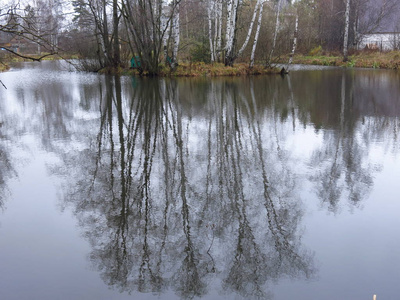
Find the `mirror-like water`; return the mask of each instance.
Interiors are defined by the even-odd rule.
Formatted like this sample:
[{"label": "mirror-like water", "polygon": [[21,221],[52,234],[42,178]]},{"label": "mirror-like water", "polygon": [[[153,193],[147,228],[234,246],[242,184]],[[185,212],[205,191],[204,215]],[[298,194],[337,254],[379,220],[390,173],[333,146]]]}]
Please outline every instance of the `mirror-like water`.
[{"label": "mirror-like water", "polygon": [[0,299],[7,299],[248,299],[371,299],[375,293],[379,299],[395,299],[400,293],[398,282],[400,275],[400,204],[396,189],[400,178],[399,136],[400,116],[400,73],[391,71],[327,69],[321,70],[296,70],[284,78],[278,76],[233,78],[155,79],[122,78],[70,72],[62,62],[22,63],[0,77],[7,88],[0,87]]}]

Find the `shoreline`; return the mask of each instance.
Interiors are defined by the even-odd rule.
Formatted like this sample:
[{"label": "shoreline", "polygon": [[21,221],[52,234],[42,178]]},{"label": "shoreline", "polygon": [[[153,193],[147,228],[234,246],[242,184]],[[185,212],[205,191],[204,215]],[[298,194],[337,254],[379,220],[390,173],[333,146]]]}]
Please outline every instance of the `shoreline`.
[{"label": "shoreline", "polygon": [[[274,67],[272,68],[267,68],[260,64],[256,65],[251,69],[247,63],[235,63],[232,67],[226,66],[222,63],[207,64],[202,62],[188,63],[184,62],[179,64],[176,69],[172,71],[167,67],[163,65],[160,69],[160,73],[156,76],[163,77],[227,77],[260,75],[275,74],[280,74],[280,69]],[[102,70],[98,73],[125,75],[130,76],[140,76],[137,69],[121,69],[116,72],[113,70]],[[143,73],[141,76],[145,77],[150,75]]]},{"label": "shoreline", "polygon": [[[272,75],[277,75],[281,73],[281,67],[276,66],[286,66],[289,59],[289,56],[284,56],[274,63],[276,67],[265,67],[265,64],[256,64],[251,69],[248,63],[242,62],[235,63],[232,67],[226,66],[222,63],[207,64],[203,62],[181,62],[173,72],[170,68],[164,65],[160,66],[160,73],[156,76],[165,77],[210,77],[233,76]],[[338,53],[320,53],[313,55],[296,54],[293,58],[292,65],[299,65],[322,66],[352,68],[387,69],[396,70],[400,69],[400,50],[387,52],[369,51],[358,51],[349,56],[349,60],[343,63],[343,57]],[[138,70],[129,68],[121,68],[115,69],[114,68],[97,71],[101,74],[112,74],[126,76],[140,76]],[[0,64],[0,72],[4,72],[10,69],[9,63],[16,60],[4,59]],[[142,76],[149,76],[145,72]],[[23,62],[29,60],[19,60]]]},{"label": "shoreline", "polygon": [[[317,65],[326,66],[331,66],[353,68],[387,69],[396,70],[400,69],[400,51],[398,50],[387,52],[371,51],[358,51],[354,53],[348,57],[348,61],[344,62],[343,58],[340,54],[334,53],[323,53],[319,55],[295,55],[293,58],[293,64]],[[284,64],[284,59],[279,62]]]}]

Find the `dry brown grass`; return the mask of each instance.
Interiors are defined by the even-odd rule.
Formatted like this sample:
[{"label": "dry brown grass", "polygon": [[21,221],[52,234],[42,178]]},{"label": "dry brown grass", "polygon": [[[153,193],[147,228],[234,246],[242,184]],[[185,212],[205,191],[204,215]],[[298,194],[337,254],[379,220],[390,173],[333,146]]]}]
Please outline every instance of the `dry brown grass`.
[{"label": "dry brown grass", "polygon": [[200,63],[183,63],[178,66],[176,70],[171,72],[172,71],[163,72],[162,75],[175,76],[179,77],[180,76],[190,77],[197,76],[215,77],[216,76],[234,76],[253,75],[266,74],[277,73],[277,70],[273,69],[266,68],[262,66],[258,65],[250,68],[248,64],[240,63],[236,64],[232,67],[226,66],[221,63],[210,64]]},{"label": "dry brown grass", "polygon": [[[160,76],[169,77],[206,77],[229,76],[259,75],[264,74],[276,74],[280,71],[276,69],[266,68],[261,65],[256,65],[251,69],[248,64],[242,63],[237,63],[232,67],[226,66],[222,63],[206,64],[202,62],[193,62],[191,63],[180,63],[176,69],[172,71],[169,67],[165,66],[161,66],[160,71]],[[136,70],[129,69],[131,70],[125,70],[120,74],[127,75],[137,75],[140,73]],[[142,75],[146,76],[146,72]]]}]

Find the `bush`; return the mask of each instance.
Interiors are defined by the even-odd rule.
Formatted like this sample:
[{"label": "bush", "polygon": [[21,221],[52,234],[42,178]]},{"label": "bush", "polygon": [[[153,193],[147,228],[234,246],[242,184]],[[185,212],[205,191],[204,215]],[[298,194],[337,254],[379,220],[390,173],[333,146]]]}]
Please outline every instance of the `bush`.
[{"label": "bush", "polygon": [[322,53],[322,47],[321,45],[317,47],[316,47],[311,50],[310,50],[309,54],[310,56],[314,56],[321,55]]},{"label": "bush", "polygon": [[203,43],[196,43],[193,47],[190,52],[191,60],[194,62],[199,62],[210,63],[211,61],[211,57],[210,59],[211,53],[210,55],[210,50],[207,44]]}]

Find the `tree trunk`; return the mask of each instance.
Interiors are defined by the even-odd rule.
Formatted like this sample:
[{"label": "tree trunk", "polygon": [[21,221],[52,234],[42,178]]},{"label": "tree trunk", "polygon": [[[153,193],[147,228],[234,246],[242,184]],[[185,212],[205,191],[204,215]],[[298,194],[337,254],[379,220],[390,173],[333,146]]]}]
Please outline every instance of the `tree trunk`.
[{"label": "tree trunk", "polygon": [[113,0],[113,36],[114,40],[113,47],[113,67],[119,67],[121,63],[120,59],[120,55],[119,34],[119,15],[118,17],[119,11],[118,4],[118,0]]},{"label": "tree trunk", "polygon": [[[212,32],[212,2],[213,4],[212,0],[209,0],[207,3],[208,24],[208,34],[209,38],[210,56],[212,57],[210,57],[212,64],[215,60],[215,43],[213,43]],[[215,26],[215,31],[217,31],[217,29]],[[215,14],[214,17],[216,20]]]},{"label": "tree trunk", "polygon": [[216,23],[218,28],[215,33],[216,35],[216,47],[215,45],[216,51],[215,55],[217,61],[220,62],[220,57],[221,57],[220,53],[222,49],[222,10],[223,6],[222,4],[222,0],[217,0],[217,4],[216,9],[217,13],[216,16]]},{"label": "tree trunk", "polygon": [[259,12],[259,16],[258,21],[256,32],[254,40],[251,55],[249,68],[253,68],[254,64],[255,56],[255,51],[257,46],[260,30],[262,21],[263,7],[266,0],[262,0],[260,4]]},{"label": "tree trunk", "polygon": [[225,65],[228,66],[232,66],[234,61],[236,57],[234,53],[234,50],[236,42],[236,34],[237,26],[236,26],[238,14],[238,7],[239,1],[237,0],[229,0],[228,5],[227,31],[226,38],[226,44],[225,51],[226,49],[225,60]]},{"label": "tree trunk", "polygon": [[245,41],[239,51],[237,55],[239,56],[242,54],[246,47],[250,39],[252,31],[256,17],[259,6],[261,4],[261,0],[257,0],[257,2],[255,6],[253,14],[249,28]]},{"label": "tree trunk", "polygon": [[349,25],[350,21],[349,20],[350,4],[350,0],[346,0],[346,4],[345,19],[345,31],[344,35],[343,54],[343,60],[344,62],[348,61],[348,41],[349,29]]},{"label": "tree trunk", "polygon": [[171,66],[176,68],[177,62],[177,54],[179,46],[180,29],[179,26],[179,4],[181,0],[174,0],[170,6],[170,13],[167,14],[163,9],[168,2],[161,0],[142,0],[136,1],[120,0],[122,5],[122,16],[125,22],[132,41],[133,42],[131,48],[135,50],[140,59],[141,67],[138,71],[145,72],[149,75],[157,75],[159,72],[159,65],[161,61],[161,56],[164,50],[165,59],[167,59],[168,49],[164,46],[168,46],[167,39],[169,30],[171,29],[170,37],[173,43],[172,48],[172,57]]},{"label": "tree trunk", "polygon": [[270,51],[267,63],[268,66],[271,66],[271,62],[273,54],[275,50],[277,37],[278,31],[279,31],[280,21],[279,16],[280,18],[281,2],[283,0],[278,0],[277,9],[276,19],[275,28],[273,39],[272,47]]},{"label": "tree trunk", "polygon": [[106,62],[106,66],[110,66],[111,63],[112,53],[109,38],[108,21],[106,5],[106,1],[102,1],[104,2],[103,11],[103,23],[102,30],[103,28],[102,35],[102,40],[104,47],[104,53]]},{"label": "tree trunk", "polygon": [[290,55],[288,63],[286,68],[286,72],[289,72],[290,65],[292,64],[293,58],[294,55],[296,50],[297,44],[298,32],[298,28],[299,18],[297,13],[296,11],[295,28],[294,33],[294,37],[292,51]]},{"label": "tree trunk", "polygon": [[180,25],[179,4],[177,0],[175,0],[174,3],[174,7],[172,23],[173,41],[173,50],[172,57],[173,55],[171,66],[172,69],[175,69],[178,64],[178,62],[177,58],[179,46],[180,38]]}]

